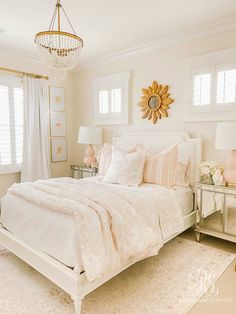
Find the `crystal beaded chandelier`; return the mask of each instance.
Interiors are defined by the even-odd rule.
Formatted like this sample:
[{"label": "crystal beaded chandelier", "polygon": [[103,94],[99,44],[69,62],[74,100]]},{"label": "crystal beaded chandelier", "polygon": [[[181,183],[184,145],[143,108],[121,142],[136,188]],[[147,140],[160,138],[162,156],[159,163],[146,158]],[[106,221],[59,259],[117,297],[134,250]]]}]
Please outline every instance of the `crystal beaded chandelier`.
[{"label": "crystal beaded chandelier", "polygon": [[[80,53],[83,46],[83,40],[77,36],[73,27],[62,5],[60,0],[57,0],[56,5],[48,31],[43,31],[36,34],[34,40],[36,45],[43,60],[51,67],[57,70],[65,71],[74,67],[78,62],[78,58]],[[72,33],[61,31],[61,11],[63,13],[72,30]],[[55,29],[55,24],[57,24],[57,29]]]}]

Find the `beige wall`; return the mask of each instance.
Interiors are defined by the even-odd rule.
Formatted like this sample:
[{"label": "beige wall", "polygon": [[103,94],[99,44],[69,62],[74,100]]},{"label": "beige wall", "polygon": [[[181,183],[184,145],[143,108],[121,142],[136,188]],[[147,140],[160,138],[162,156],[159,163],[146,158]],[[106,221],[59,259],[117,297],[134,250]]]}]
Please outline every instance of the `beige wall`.
[{"label": "beige wall", "polygon": [[[51,165],[52,177],[67,176],[70,174],[70,161],[72,157],[74,150],[74,128],[76,116],[74,112],[75,107],[72,104],[73,91],[71,88],[70,78],[68,78],[66,87],[67,95],[66,97],[67,99],[66,107],[67,111],[67,126],[68,158],[67,162],[52,163]],[[22,71],[35,73],[53,76],[48,69],[40,62],[30,60],[13,56],[0,52],[0,67],[5,67]],[[0,175],[0,198],[5,194],[7,189],[14,183],[19,181],[20,177],[20,173],[12,173],[8,174]],[[51,81],[50,84],[54,84]]]},{"label": "beige wall", "polygon": [[[184,81],[183,77],[186,61],[189,57],[236,46],[236,36],[235,32],[229,32],[200,39],[173,47],[164,48],[157,51],[149,52],[148,54],[114,61],[104,62],[100,64],[71,74],[75,95],[74,104],[77,109],[77,124],[74,129],[77,133],[79,125],[88,125],[93,124],[93,86],[92,82],[93,78],[123,71],[131,71],[132,78],[131,83],[131,94],[129,107],[130,115],[130,121],[129,125],[119,126],[108,126],[104,127],[104,141],[110,141],[113,133],[118,133],[125,130],[155,130],[159,131],[168,130],[185,131],[193,135],[200,133],[204,141],[204,159],[213,160],[218,160],[224,162],[226,153],[214,150],[214,139],[216,122],[189,122],[187,123],[183,121],[183,111],[186,105],[185,100]],[[142,121],[138,104],[141,93],[141,88],[148,86],[154,79],[161,83],[170,85],[170,89],[171,95],[175,100],[169,111],[170,117],[167,119],[163,119],[154,125],[146,119]],[[75,145],[76,152],[74,155],[76,161],[80,161],[83,155],[84,147],[80,145]]]},{"label": "beige wall", "polygon": [[[121,60],[105,62],[87,69],[71,73],[67,75],[67,130],[68,158],[67,162],[53,163],[51,168],[53,177],[64,176],[70,175],[70,164],[80,162],[84,152],[84,146],[77,144],[77,136],[79,125],[93,125],[93,89],[92,80],[96,77],[129,70],[132,74],[130,104],[129,103],[130,119],[129,125],[112,127],[112,126],[104,127],[104,141],[110,141],[113,133],[118,133],[125,130],[175,130],[188,132],[192,135],[200,133],[204,141],[204,159],[213,160],[218,160],[224,162],[226,153],[214,150],[214,139],[216,122],[202,122],[184,123],[182,117],[182,113],[186,105],[184,94],[184,85],[183,74],[187,58],[197,55],[232,47],[236,47],[236,35],[234,31],[195,40],[191,42],[173,47],[165,48],[156,51],[150,52],[145,55],[128,58]],[[169,84],[172,96],[175,100],[170,111],[170,118],[159,121],[155,126],[147,120],[142,120],[138,105],[141,87],[142,88],[150,84],[154,79],[164,84]],[[50,74],[47,69],[40,62],[32,61],[0,53],[0,66],[43,74]],[[19,174],[11,174],[7,175],[0,175],[0,197],[5,194],[8,187],[15,182],[19,182]]]}]

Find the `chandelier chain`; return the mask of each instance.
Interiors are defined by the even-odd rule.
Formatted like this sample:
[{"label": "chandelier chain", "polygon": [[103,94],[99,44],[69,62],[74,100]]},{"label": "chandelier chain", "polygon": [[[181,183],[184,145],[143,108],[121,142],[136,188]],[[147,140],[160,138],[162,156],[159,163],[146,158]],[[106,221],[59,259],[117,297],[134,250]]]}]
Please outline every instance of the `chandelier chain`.
[{"label": "chandelier chain", "polygon": [[49,31],[53,30],[53,29],[55,22],[57,11],[57,6],[54,10],[54,12],[50,23],[49,30]]},{"label": "chandelier chain", "polygon": [[67,15],[62,5],[62,10],[71,28],[74,34],[76,35],[76,33]]}]

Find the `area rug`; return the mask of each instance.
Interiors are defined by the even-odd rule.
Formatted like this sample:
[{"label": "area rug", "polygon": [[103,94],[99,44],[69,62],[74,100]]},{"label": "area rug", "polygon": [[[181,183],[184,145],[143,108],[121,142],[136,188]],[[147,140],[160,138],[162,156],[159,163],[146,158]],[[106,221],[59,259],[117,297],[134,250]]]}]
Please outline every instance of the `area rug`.
[{"label": "area rug", "polygon": [[[82,314],[105,314],[120,313],[124,314],[155,313],[161,314],[170,313],[187,313],[197,302],[204,293],[216,294],[214,287],[214,282],[234,260],[234,255],[210,247],[177,237],[168,243],[160,250],[159,255],[142,261],[129,268],[93,292],[85,298],[82,309]],[[0,314],[7,314],[74,314],[73,303],[68,295],[28,265],[9,252],[2,252],[0,256]],[[211,287],[210,292],[207,290]]]}]

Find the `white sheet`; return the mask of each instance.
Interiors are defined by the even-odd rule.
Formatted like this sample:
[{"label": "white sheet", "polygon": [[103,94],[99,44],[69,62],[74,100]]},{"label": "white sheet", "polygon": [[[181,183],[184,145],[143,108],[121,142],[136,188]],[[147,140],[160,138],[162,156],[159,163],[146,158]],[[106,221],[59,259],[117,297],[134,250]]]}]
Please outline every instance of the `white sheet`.
[{"label": "white sheet", "polygon": [[[57,213],[35,205],[13,195],[8,194],[4,199],[2,205],[1,221],[4,227],[22,239],[44,252],[70,267],[75,267],[75,265],[80,265],[81,269],[83,269],[80,253],[78,250],[79,236],[76,230],[74,219],[70,216]],[[167,189],[171,199],[175,198],[181,210],[183,217],[193,210],[193,199],[192,190],[189,188],[178,187],[174,189]],[[161,190],[166,188],[155,185],[147,184],[143,184],[138,188],[140,192],[145,189]],[[84,179],[87,180],[101,180],[101,177],[97,176],[92,178]],[[127,189],[137,189],[137,188],[127,187]]]}]

